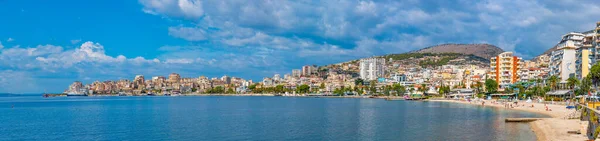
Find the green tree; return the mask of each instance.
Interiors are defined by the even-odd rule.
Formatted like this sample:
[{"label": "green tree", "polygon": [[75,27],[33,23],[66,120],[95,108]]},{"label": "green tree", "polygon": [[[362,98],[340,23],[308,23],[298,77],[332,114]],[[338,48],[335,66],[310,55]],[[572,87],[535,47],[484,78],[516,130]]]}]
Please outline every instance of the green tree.
[{"label": "green tree", "polygon": [[488,78],[485,82],[485,86],[488,93],[493,93],[497,92],[498,87],[498,83],[495,80],[489,79]]},{"label": "green tree", "polygon": [[299,86],[296,88],[297,93],[305,94],[309,92],[310,88],[308,85],[304,84]]},{"label": "green tree", "polygon": [[355,91],[359,94],[357,95],[362,95],[364,92],[363,88],[361,87],[359,88]]},{"label": "green tree", "polygon": [[252,92],[256,92],[256,88],[257,84],[252,84],[248,86],[248,89]]},{"label": "green tree", "polygon": [[518,94],[519,97],[523,97],[521,96],[525,95],[525,88],[521,83],[517,83],[515,87],[519,89]]},{"label": "green tree", "polygon": [[444,95],[450,93],[450,87],[448,86],[441,85],[438,91],[438,93],[444,97],[446,96]]},{"label": "green tree", "polygon": [[228,88],[227,92],[225,93],[230,94],[235,94],[235,92],[232,88]]},{"label": "green tree", "polygon": [[285,91],[285,89],[283,85],[277,85],[274,90],[275,93],[284,93]]},{"label": "green tree", "polygon": [[339,88],[335,88],[333,92],[335,95],[343,96],[343,90]]},{"label": "green tree", "polygon": [[425,93],[428,89],[426,86],[426,84],[421,84],[421,88],[420,86],[419,91],[423,93],[424,95]]},{"label": "green tree", "polygon": [[577,78],[573,77],[571,77],[567,79],[567,84],[572,91],[571,96],[569,97],[573,98],[574,97],[573,93],[575,92],[575,86],[578,86],[580,82]]},{"label": "green tree", "polygon": [[218,87],[215,87],[209,90],[209,93],[216,94],[221,94],[225,92],[224,89],[224,87],[220,86],[216,86]]},{"label": "green tree", "polygon": [[557,85],[559,81],[559,77],[555,75],[551,76],[550,76],[547,81],[548,81],[550,86],[551,90],[556,90]]},{"label": "green tree", "polygon": [[370,90],[371,94],[375,94],[377,91],[376,87],[377,83],[377,81],[376,80],[372,80],[371,82],[370,80]]},{"label": "green tree", "polygon": [[404,95],[405,91],[406,93],[406,88],[403,86],[399,84],[393,84],[392,87],[393,91],[394,90],[396,94],[395,96],[399,96]]},{"label": "green tree", "polygon": [[388,96],[392,95],[391,94],[390,92],[391,90],[391,86],[386,85],[385,87],[384,85],[384,94]]},{"label": "green tree", "polygon": [[321,83],[319,88],[321,89],[325,89],[325,83]]},{"label": "green tree", "polygon": [[594,64],[590,70],[590,74],[589,72],[588,77],[590,78],[591,82],[596,90],[597,88],[598,83],[600,80],[600,62],[595,64]]},{"label": "green tree", "polygon": [[481,93],[482,83],[479,81],[475,82],[474,85],[476,87],[474,87],[476,91],[476,93]]},{"label": "green tree", "polygon": [[355,85],[364,85],[364,80],[360,78],[358,78],[354,81]]},{"label": "green tree", "polygon": [[584,77],[586,78],[583,78],[579,84],[579,87],[581,90],[581,92],[577,94],[579,95],[585,95],[589,93],[591,89],[592,83],[590,78],[588,77]]}]

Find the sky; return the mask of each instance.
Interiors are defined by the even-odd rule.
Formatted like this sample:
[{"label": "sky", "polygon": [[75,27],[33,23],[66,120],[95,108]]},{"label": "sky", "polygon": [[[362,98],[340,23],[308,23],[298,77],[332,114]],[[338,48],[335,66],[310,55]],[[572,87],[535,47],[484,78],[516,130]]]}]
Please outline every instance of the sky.
[{"label": "sky", "polygon": [[81,81],[86,84],[98,80],[132,79],[138,74],[146,76],[166,76],[171,73],[178,73],[185,77],[219,77],[224,75],[240,77],[257,81],[275,74],[285,74],[304,65],[326,65],[366,57],[395,53],[401,53],[434,45],[448,43],[486,43],[495,45],[507,51],[512,51],[523,58],[530,59],[555,45],[567,32],[591,30],[600,19],[600,2],[593,0],[407,0],[377,0],[373,1],[337,0],[318,1],[314,0],[163,0],[55,0],[51,1],[29,0],[0,0],[0,93],[25,93],[62,92],[74,81]]}]

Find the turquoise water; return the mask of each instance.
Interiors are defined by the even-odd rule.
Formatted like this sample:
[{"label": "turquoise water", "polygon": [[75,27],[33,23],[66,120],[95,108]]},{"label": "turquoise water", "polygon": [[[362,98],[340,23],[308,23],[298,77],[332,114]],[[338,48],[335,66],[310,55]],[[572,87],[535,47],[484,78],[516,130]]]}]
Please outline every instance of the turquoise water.
[{"label": "turquoise water", "polygon": [[527,124],[503,123],[505,117],[541,117],[542,115],[522,112],[452,103],[400,101],[386,101],[379,99],[264,97],[212,97],[208,96],[190,97],[66,97],[44,98],[40,96],[0,97],[0,140],[535,140],[535,136]]}]

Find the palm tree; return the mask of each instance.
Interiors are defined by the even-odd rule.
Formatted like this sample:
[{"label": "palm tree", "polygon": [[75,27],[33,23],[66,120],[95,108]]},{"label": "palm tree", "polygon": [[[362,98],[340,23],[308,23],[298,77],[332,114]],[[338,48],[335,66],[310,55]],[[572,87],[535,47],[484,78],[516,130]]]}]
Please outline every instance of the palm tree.
[{"label": "palm tree", "polygon": [[541,78],[537,78],[539,79],[535,79],[536,84],[535,85],[536,91],[535,91],[538,96],[539,96],[543,95],[541,94],[544,93],[543,88],[541,84],[543,81]]},{"label": "palm tree", "polygon": [[422,91],[424,95],[425,93],[428,89],[426,88],[426,84],[421,84],[421,93]]},{"label": "palm tree", "polygon": [[594,86],[596,90],[597,89],[597,85],[600,80],[600,63],[595,63],[597,64],[594,64],[590,70],[590,72],[587,77],[589,77],[591,81],[591,82]]},{"label": "palm tree", "polygon": [[552,89],[553,90],[557,89],[556,88],[557,82],[558,84],[559,78],[555,75],[551,76],[550,76],[547,81],[549,82]]},{"label": "palm tree", "polygon": [[[570,88],[572,90],[572,94],[573,93],[576,91],[574,90],[576,85],[580,85],[578,84],[580,83],[578,79],[574,77],[571,77],[567,79],[567,84]],[[571,100],[573,97],[573,95],[571,95]]]},{"label": "palm tree", "polygon": [[591,78],[590,77],[586,77],[584,78],[583,78],[579,84],[579,88],[581,89],[583,95],[584,94],[590,92],[592,84]]}]

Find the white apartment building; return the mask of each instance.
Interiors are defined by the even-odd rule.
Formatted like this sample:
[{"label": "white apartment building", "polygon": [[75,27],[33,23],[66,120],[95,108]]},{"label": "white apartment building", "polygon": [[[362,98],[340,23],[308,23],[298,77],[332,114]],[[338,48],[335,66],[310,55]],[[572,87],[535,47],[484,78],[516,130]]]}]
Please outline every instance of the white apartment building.
[{"label": "white apartment building", "polygon": [[550,70],[549,75],[555,75],[560,77],[561,83],[565,83],[568,78],[576,76],[577,69],[576,60],[579,60],[576,56],[576,52],[578,48],[582,46],[582,43],[584,35],[580,33],[571,32],[563,36],[561,41],[557,45],[557,50],[553,51],[551,54],[550,66]]},{"label": "white apartment building", "polygon": [[374,80],[375,80],[379,77],[383,77],[385,72],[385,59],[383,58],[368,58],[364,59],[361,59],[360,62],[360,78],[367,81]]},{"label": "white apartment building", "polygon": [[292,75],[293,77],[297,77],[297,78],[301,76],[302,73],[300,69],[293,69],[292,71]]}]

